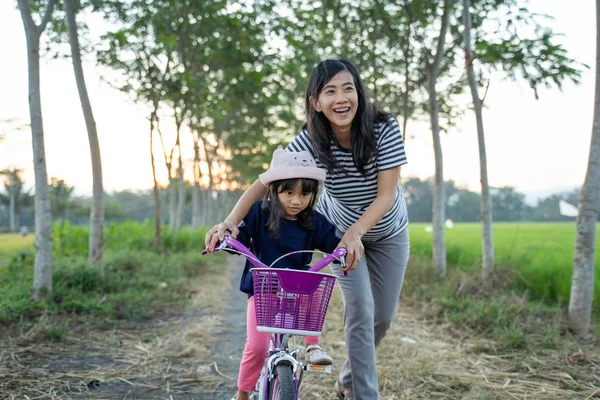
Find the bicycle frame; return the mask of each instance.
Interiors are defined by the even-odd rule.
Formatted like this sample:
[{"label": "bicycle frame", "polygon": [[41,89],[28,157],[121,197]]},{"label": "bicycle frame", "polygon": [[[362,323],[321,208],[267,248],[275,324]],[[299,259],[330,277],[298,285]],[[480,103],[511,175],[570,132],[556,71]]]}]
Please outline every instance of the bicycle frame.
[{"label": "bicycle frame", "polygon": [[[298,332],[275,329],[271,329],[270,334],[270,344],[263,368],[256,385],[256,391],[249,397],[254,400],[269,400],[273,399],[288,400],[298,400],[298,394],[304,371],[314,371],[330,373],[331,366],[313,366],[309,364],[305,365],[298,356],[304,348],[295,346],[295,335],[306,335],[308,332]],[[269,267],[264,264],[245,246],[227,235],[222,242],[216,247],[214,251],[232,250],[244,256],[257,268],[270,268],[281,259],[287,256],[304,251],[295,251],[287,254],[274,261]],[[339,248],[313,265],[307,272],[317,272],[334,261],[339,261],[343,266],[346,249]],[[294,340],[294,344],[290,349],[289,342],[290,338]],[[286,375],[286,382],[282,382],[282,378],[279,374]],[[320,332],[307,334],[311,336],[319,336]],[[277,384],[289,386],[285,388],[279,388]],[[291,382],[288,374],[291,369]],[[206,249],[202,254],[207,254]]]}]

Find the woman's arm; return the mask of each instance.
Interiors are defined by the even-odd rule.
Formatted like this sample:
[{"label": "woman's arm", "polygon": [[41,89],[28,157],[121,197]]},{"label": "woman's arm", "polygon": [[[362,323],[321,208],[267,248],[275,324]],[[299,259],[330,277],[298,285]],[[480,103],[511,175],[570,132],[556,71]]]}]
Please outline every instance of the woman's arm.
[{"label": "woman's arm", "polygon": [[365,233],[378,223],[392,207],[396,198],[400,167],[396,167],[378,172],[378,186],[377,197],[366,210],[362,216],[348,229],[342,238],[338,247],[345,247],[348,251],[346,258],[346,266],[343,270],[350,271],[355,269],[359,262],[364,250],[361,240]]},{"label": "woman's arm", "polygon": [[219,241],[222,241],[227,230],[231,231],[230,236],[236,238],[239,232],[238,227],[239,224],[248,213],[252,205],[263,198],[268,188],[257,179],[242,195],[224,222],[218,224],[208,231],[205,240],[205,244],[207,252],[212,252]]}]

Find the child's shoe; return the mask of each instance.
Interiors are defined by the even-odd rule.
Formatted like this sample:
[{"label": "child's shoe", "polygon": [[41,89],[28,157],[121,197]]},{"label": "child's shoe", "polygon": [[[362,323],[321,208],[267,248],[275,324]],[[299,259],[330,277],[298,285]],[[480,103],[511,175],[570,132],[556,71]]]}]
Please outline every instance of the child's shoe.
[{"label": "child's shoe", "polygon": [[333,362],[332,358],[317,344],[312,344],[307,346],[306,353],[306,361],[308,364],[319,365],[331,365]]}]

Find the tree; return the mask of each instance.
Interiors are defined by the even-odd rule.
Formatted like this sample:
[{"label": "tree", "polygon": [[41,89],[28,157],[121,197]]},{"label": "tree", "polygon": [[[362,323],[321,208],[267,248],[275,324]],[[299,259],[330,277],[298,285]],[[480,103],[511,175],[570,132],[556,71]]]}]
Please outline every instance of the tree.
[{"label": "tree", "polygon": [[[566,195],[564,194],[557,193],[538,200],[536,206],[533,210],[530,218],[535,221],[574,221],[573,217],[561,215],[560,210],[560,206],[559,204],[561,200],[565,200]],[[579,203],[579,196],[577,196],[577,200],[570,203],[575,205]]]},{"label": "tree", "polygon": [[[494,270],[494,252],[492,230],[492,214],[490,192],[487,173],[487,160],[483,116],[484,98],[479,98],[479,80],[472,63],[478,58],[483,65],[493,69],[501,69],[514,79],[518,74],[529,83],[537,98],[537,87],[542,84],[549,86],[554,83],[560,88],[564,79],[570,79],[577,83],[581,72],[574,67],[574,61],[566,56],[566,49],[551,42],[555,35],[550,29],[542,27],[536,20],[536,15],[532,14],[521,4],[515,0],[474,0],[471,8],[471,0],[463,0],[462,14],[463,18],[464,49],[467,78],[471,93],[476,121],[479,150],[481,193],[482,257],[482,274],[485,282]],[[497,31],[484,32],[483,24],[495,20],[500,23]],[[476,16],[476,37],[475,41],[476,51],[472,51],[472,14]],[[536,35],[531,39],[521,32],[532,28]],[[505,17],[500,19],[492,17],[495,13]]]},{"label": "tree", "polygon": [[90,149],[92,168],[92,179],[93,183],[91,207],[90,209],[89,242],[88,256],[90,262],[102,260],[104,251],[104,197],[101,156],[97,130],[89,97],[87,90],[83,71],[76,18],[78,10],[78,0],[63,0],[66,16],[73,68],[82,109],[84,116],[88,137]]},{"label": "tree", "polygon": [[440,29],[435,52],[432,59],[425,49],[427,81],[427,90],[429,98],[428,107],[434,149],[435,171],[433,197],[433,259],[435,272],[437,276],[442,276],[446,274],[446,251],[444,233],[445,211],[445,198],[443,172],[443,160],[440,136],[438,91],[436,85],[440,72],[442,59],[446,50],[445,45],[449,22],[449,18],[454,4],[454,0],[444,0]]},{"label": "tree", "polygon": [[21,176],[22,170],[15,168],[0,170],[0,176],[4,176],[4,184],[6,192],[6,195],[0,193],[0,200],[8,206],[9,214],[9,227],[11,232],[17,232],[20,226],[19,217],[19,213],[21,204],[21,200],[23,196],[23,183]]},{"label": "tree", "polygon": [[[255,179],[257,170],[268,160],[272,143],[268,133],[276,132],[277,115],[273,109],[275,105],[287,110],[293,102],[281,102],[278,89],[278,72],[273,70],[278,53],[266,51],[266,33],[261,23],[264,16],[252,10],[261,1],[237,9],[229,7],[227,1],[215,0],[201,3],[193,2],[183,3],[168,0],[149,7],[142,1],[129,2],[119,20],[122,28],[104,36],[108,41],[108,50],[99,53],[99,60],[104,64],[124,72],[125,82],[116,86],[135,95],[138,101],[152,104],[152,133],[160,131],[159,110],[171,109],[175,115],[177,130],[184,125],[193,132],[202,151],[196,152],[195,177],[201,162],[208,166],[209,187],[217,189],[231,182]],[[170,225],[175,227],[184,205],[183,160],[176,173],[176,153],[167,154],[170,182]],[[177,178],[179,178],[179,203],[175,202]],[[198,208],[198,197],[196,192],[194,205]],[[236,163],[244,167],[237,169]]]},{"label": "tree", "polygon": [[525,195],[517,191],[512,187],[491,188],[491,194],[492,212],[496,220],[501,221],[521,221],[528,210],[528,206],[525,202]]},{"label": "tree", "polygon": [[479,221],[480,215],[481,196],[477,193],[462,189],[458,189],[453,193],[448,195],[447,206],[447,217],[455,222],[474,222]]},{"label": "tree", "polygon": [[473,65],[474,56],[471,49],[471,31],[472,27],[470,7],[470,0],[463,0],[464,47],[465,55],[465,62],[469,87],[471,92],[476,120],[479,151],[480,176],[481,188],[481,213],[482,235],[482,274],[484,282],[488,282],[494,268],[494,253],[492,227],[492,215],[490,194],[487,170],[487,158],[482,110],[484,100],[480,98],[479,94],[477,78]]},{"label": "tree", "polygon": [[68,185],[65,180],[52,177],[50,187],[50,197],[52,210],[52,214],[62,222],[65,218],[66,213],[70,208],[72,204],[72,195],[75,188]]},{"label": "tree", "polygon": [[29,0],[17,0],[24,27],[27,47],[29,84],[29,103],[32,137],[33,157],[35,181],[35,215],[36,243],[33,296],[36,300],[48,296],[52,291],[52,235],[51,228],[52,222],[45,154],[43,125],[40,90],[40,57],[39,53],[40,47],[40,37],[52,16],[56,0],[48,0],[39,25],[34,22]]},{"label": "tree", "polygon": [[568,324],[570,329],[578,335],[582,336],[589,332],[594,290],[594,265],[596,224],[600,202],[600,0],[596,0],[596,20],[597,24],[596,41],[596,75],[595,102],[592,134],[587,171],[582,189],[577,220],[572,284],[568,312]]},{"label": "tree", "polygon": [[422,181],[417,178],[410,178],[403,184],[403,192],[406,198],[409,217],[410,221],[417,222],[432,222],[432,205],[433,196],[432,191],[433,183],[432,179]]},{"label": "tree", "polygon": [[[157,248],[161,246],[161,214],[160,185],[157,178],[157,171],[154,150],[154,137],[156,132],[160,133],[160,124],[159,111],[166,92],[165,86],[171,72],[173,47],[172,42],[166,36],[158,39],[153,36],[155,23],[154,18],[168,18],[166,10],[150,7],[144,2],[135,1],[120,8],[109,8],[108,16],[114,17],[119,22],[126,25],[122,29],[107,33],[102,37],[107,43],[107,49],[97,52],[98,63],[119,70],[123,73],[124,78],[122,82],[117,82],[113,84],[117,89],[134,95],[136,101],[150,105],[149,118],[149,148],[153,179],[154,215],[154,241]],[[166,6],[160,3],[156,6]],[[172,9],[167,3],[167,9]]]}]

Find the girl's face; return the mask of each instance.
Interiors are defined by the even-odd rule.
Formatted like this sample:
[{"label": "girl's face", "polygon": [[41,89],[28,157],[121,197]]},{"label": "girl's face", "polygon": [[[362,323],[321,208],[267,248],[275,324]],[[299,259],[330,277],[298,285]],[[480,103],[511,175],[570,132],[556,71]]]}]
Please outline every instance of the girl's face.
[{"label": "girl's face", "polygon": [[325,84],[317,99],[311,98],[312,105],[317,112],[322,112],[330,122],[334,131],[349,129],[356,114],[358,106],[358,96],[352,75],[347,71],[341,71]]},{"label": "girl's face", "polygon": [[311,202],[313,195],[311,192],[305,193],[302,192],[302,184],[300,180],[293,189],[283,190],[279,187],[277,197],[283,209],[284,218],[292,220],[296,219],[298,214],[307,208]]}]

